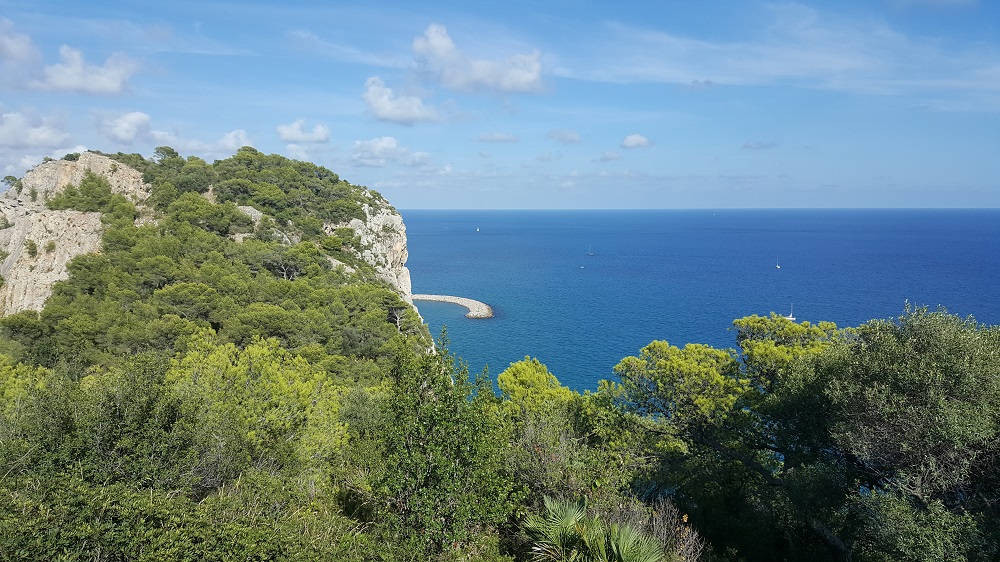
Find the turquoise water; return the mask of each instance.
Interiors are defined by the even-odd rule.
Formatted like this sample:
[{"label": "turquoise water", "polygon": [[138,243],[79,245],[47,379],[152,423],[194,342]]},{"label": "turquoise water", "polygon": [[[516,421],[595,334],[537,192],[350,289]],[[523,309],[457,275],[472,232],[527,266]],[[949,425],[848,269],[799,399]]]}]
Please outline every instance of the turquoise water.
[{"label": "turquoise water", "polygon": [[736,344],[730,322],[745,315],[794,312],[799,321],[832,321],[841,326],[857,325],[869,319],[897,317],[907,303],[937,307],[990,324],[1000,324],[1000,210],[895,210],[427,211],[402,211],[407,228],[413,292],[463,296],[490,303],[497,316],[488,320],[468,320],[462,307],[445,303],[417,302],[420,311],[435,336],[446,324],[452,349],[475,373],[487,366],[494,376],[527,354],[543,361],[562,383],[578,390],[594,389],[600,379],[613,377],[614,364],[656,338],[678,345],[695,342],[730,348]]}]

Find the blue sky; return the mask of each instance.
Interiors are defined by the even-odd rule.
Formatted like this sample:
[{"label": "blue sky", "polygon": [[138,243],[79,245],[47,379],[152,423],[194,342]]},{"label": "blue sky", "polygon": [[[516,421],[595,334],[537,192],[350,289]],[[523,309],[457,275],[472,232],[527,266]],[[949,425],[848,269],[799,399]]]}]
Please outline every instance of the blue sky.
[{"label": "blue sky", "polygon": [[989,0],[882,0],[822,2],[689,1],[623,2],[551,1],[465,2],[191,2],[49,2],[0,0],[0,172],[18,176],[45,157],[86,149],[150,154],[157,145],[210,160],[229,156],[242,144],[327,166],[348,181],[377,189],[399,208],[1000,207],[1000,3]]}]

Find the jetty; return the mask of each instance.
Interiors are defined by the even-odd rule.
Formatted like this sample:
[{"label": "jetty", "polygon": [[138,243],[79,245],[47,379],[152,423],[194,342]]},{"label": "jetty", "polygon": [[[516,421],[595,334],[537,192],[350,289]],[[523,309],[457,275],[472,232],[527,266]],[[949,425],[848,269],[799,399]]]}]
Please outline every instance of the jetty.
[{"label": "jetty", "polygon": [[491,307],[485,303],[472,299],[461,297],[442,295],[420,294],[412,294],[412,301],[430,301],[445,302],[459,305],[468,309],[468,313],[465,316],[469,318],[480,319],[493,317],[493,311]]}]

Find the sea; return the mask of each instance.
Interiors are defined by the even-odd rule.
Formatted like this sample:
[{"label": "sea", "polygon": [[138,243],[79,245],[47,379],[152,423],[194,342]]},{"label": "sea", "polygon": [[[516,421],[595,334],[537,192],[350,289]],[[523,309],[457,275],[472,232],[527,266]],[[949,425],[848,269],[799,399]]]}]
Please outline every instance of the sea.
[{"label": "sea", "polygon": [[577,391],[594,390],[602,379],[615,379],[614,365],[656,339],[682,347],[688,343],[702,343],[721,348],[736,348],[733,320],[750,315],[792,315],[800,322],[831,321],[842,327],[856,326],[874,318],[897,318],[907,305],[937,308],[990,325],[1000,324],[1000,210],[879,210],[630,210],[560,211],[404,210],[413,292],[467,297],[489,303],[496,315],[490,319],[468,319],[463,308],[453,304],[421,301],[415,303],[435,338],[446,328],[450,351],[467,364],[473,375],[487,369],[492,378],[526,356],[537,358],[565,385]]}]

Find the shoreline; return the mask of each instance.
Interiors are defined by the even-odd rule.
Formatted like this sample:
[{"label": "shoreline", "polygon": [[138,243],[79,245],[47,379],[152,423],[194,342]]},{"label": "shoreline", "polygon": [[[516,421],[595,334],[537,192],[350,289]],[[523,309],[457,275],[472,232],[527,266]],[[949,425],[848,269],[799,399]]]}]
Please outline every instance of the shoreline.
[{"label": "shoreline", "polygon": [[467,318],[480,319],[493,318],[493,310],[488,304],[472,299],[446,295],[418,294],[411,294],[412,301],[428,301],[443,302],[455,304],[462,306],[468,309]]}]

